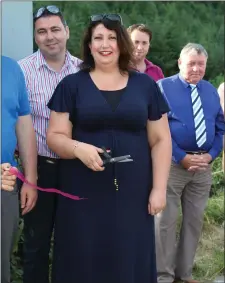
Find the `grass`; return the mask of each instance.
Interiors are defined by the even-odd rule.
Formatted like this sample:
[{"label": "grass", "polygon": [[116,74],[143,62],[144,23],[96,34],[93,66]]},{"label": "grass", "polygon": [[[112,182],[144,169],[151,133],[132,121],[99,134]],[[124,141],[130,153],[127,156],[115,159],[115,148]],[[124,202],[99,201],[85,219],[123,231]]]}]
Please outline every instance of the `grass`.
[{"label": "grass", "polygon": [[224,274],[224,197],[223,193],[218,193],[218,194],[209,199],[208,205],[204,217],[204,222],[202,234],[198,247],[195,259],[195,263],[193,272],[196,279],[205,279],[212,280],[219,275]]},{"label": "grass", "polygon": [[[193,275],[194,279],[203,280],[214,280],[218,275],[223,275],[225,270],[224,261],[224,194],[219,186],[218,190],[208,201],[207,207],[204,213],[204,222],[201,236],[195,258],[195,261],[193,271]],[[178,223],[177,231],[179,232],[182,220],[182,216],[180,212]]]},{"label": "grass", "polygon": [[[198,247],[195,259],[193,274],[194,278],[201,280],[214,280],[218,275],[223,275],[225,271],[224,258],[224,224],[225,226],[224,217],[224,191],[225,183],[224,174],[222,171],[221,161],[222,159],[220,156],[213,164],[213,178],[212,195],[208,202],[207,207],[204,214],[204,223],[203,227],[202,234]],[[17,241],[15,246],[13,255],[12,260],[12,283],[22,283],[22,270],[18,248],[23,241],[22,233],[23,223],[21,219]],[[181,221],[181,214],[180,216],[180,223]],[[20,242],[20,245],[17,243]]]},{"label": "grass", "polygon": [[212,191],[213,195],[208,201],[207,207],[204,214],[204,222],[202,234],[198,247],[195,259],[195,263],[193,273],[195,278],[198,279],[213,280],[220,275],[224,275],[225,270],[224,257],[224,227],[225,223],[224,218],[224,194],[225,182],[224,173],[222,170],[222,156],[213,162],[213,182]]}]

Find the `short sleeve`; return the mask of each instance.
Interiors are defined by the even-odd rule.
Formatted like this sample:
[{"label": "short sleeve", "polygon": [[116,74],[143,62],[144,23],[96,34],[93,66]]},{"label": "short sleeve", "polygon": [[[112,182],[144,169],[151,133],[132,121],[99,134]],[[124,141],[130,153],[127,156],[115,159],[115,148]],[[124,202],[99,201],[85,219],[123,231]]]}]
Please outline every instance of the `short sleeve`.
[{"label": "short sleeve", "polygon": [[164,114],[169,112],[170,110],[170,109],[167,102],[161,92],[159,87],[158,86],[155,82],[152,82],[150,90],[150,100],[148,110],[148,119],[153,121],[155,120],[159,120],[162,116]]},{"label": "short sleeve", "polygon": [[52,96],[47,105],[50,110],[57,112],[65,113],[69,113],[70,115],[70,120],[72,120],[73,113],[75,102],[75,95],[74,90],[72,87],[71,83],[73,79],[72,78],[70,74],[69,76],[65,77],[57,86]]},{"label": "short sleeve", "polygon": [[18,98],[19,96],[19,108],[18,115],[21,116],[29,115],[30,113],[30,107],[28,97],[27,89],[26,87],[24,75],[19,65],[16,63],[18,66],[18,72],[17,70],[18,76],[17,75],[18,80],[18,84],[19,88],[18,89],[19,93]]}]

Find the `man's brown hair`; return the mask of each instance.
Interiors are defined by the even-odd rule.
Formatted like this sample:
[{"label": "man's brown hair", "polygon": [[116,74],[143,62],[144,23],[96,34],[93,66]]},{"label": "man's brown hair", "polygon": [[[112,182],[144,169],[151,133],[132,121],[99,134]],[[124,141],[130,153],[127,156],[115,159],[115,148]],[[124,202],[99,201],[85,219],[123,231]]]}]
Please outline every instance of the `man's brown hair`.
[{"label": "man's brown hair", "polygon": [[152,39],[152,32],[146,25],[142,24],[134,24],[130,26],[127,29],[128,32],[131,36],[131,33],[135,30],[139,30],[141,32],[147,33],[149,36],[149,41],[153,40]]}]

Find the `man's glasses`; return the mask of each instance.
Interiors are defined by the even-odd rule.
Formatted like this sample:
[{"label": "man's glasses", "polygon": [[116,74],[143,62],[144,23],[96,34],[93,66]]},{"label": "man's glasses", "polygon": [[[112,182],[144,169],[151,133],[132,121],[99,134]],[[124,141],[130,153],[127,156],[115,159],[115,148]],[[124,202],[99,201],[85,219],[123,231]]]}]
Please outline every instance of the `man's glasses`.
[{"label": "man's glasses", "polygon": [[120,15],[118,14],[98,14],[96,15],[92,15],[90,18],[91,22],[100,22],[104,20],[105,19],[116,22],[119,22],[122,26],[123,22],[122,24],[122,19]]},{"label": "man's glasses", "polygon": [[58,7],[53,5],[48,6],[39,8],[35,14],[34,15],[34,20],[36,20],[42,16],[43,14],[47,12],[47,13],[55,15],[60,14],[61,14],[61,13]]}]

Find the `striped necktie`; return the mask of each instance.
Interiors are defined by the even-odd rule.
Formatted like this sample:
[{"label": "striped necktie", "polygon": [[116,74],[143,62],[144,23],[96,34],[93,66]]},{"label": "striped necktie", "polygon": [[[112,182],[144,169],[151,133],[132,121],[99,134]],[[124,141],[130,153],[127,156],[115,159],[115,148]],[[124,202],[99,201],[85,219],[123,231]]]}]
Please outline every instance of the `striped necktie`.
[{"label": "striped necktie", "polygon": [[206,128],[204,116],[201,99],[197,89],[196,85],[190,84],[191,89],[191,95],[192,103],[193,113],[195,128],[196,142],[199,148],[206,142]]}]

